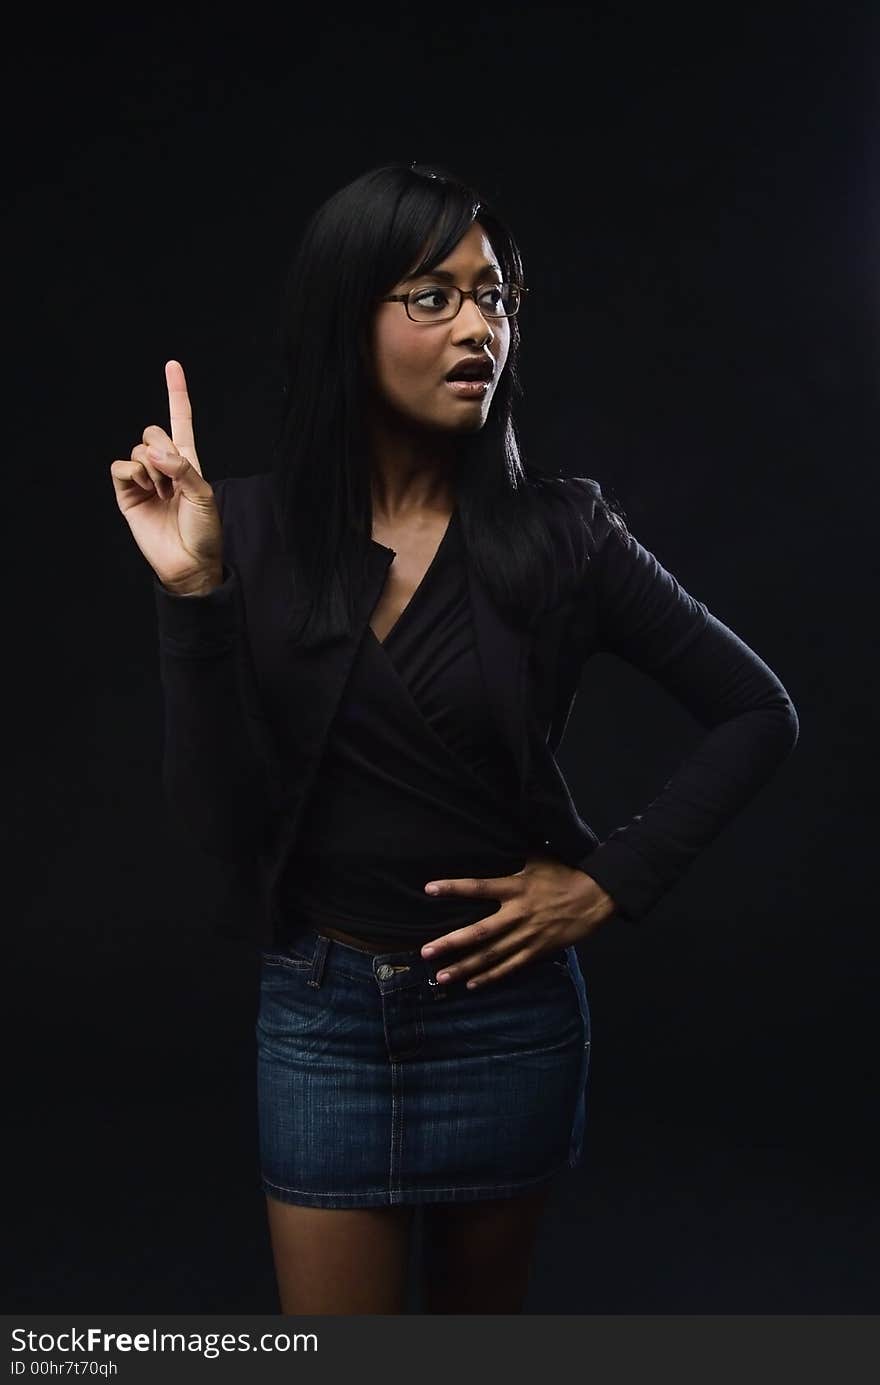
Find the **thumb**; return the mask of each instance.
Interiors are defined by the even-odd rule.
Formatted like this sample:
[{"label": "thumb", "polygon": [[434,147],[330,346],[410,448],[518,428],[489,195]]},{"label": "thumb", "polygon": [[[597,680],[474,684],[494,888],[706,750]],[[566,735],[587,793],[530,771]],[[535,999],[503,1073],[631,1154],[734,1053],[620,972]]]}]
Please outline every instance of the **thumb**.
[{"label": "thumb", "polygon": [[172,481],[174,495],[179,493],[194,504],[203,504],[207,501],[213,503],[213,490],[209,483],[189,460],[173,448],[165,449],[149,446],[147,450],[148,457],[160,471]]}]

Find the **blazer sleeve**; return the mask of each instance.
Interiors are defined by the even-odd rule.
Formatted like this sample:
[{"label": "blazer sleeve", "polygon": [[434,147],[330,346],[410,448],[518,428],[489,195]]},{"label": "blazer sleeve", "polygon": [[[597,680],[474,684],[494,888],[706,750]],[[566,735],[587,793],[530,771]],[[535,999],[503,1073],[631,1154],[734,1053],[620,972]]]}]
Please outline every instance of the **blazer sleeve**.
[{"label": "blazer sleeve", "polygon": [[[278,767],[255,682],[248,641],[246,616],[238,570],[224,552],[222,584],[204,596],[181,597],[169,592],[154,575],[153,584],[158,630],[159,667],[164,706],[164,738],[162,760],[162,785],[167,804],[186,837],[211,856],[235,862],[254,855],[264,846],[280,803]],[[222,478],[212,485],[222,521],[227,481]]]},{"label": "blazer sleeve", "polygon": [[673,575],[605,507],[598,482],[577,477],[587,494],[593,540],[590,565],[599,649],[613,653],[655,679],[706,728],[708,733],[681,763],[655,799],[576,864],[616,900],[618,914],[632,922],[639,921],[680,878],[697,855],[752,798],[794,749],[800,732],[796,710],[782,682],[752,648],[682,587]]}]

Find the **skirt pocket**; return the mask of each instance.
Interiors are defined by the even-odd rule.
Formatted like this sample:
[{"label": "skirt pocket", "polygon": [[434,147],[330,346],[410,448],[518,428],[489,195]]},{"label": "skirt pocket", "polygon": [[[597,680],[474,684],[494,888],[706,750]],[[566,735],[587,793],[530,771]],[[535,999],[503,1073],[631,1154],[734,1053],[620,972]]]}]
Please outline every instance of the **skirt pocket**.
[{"label": "skirt pocket", "polygon": [[317,987],[309,984],[313,971],[313,961],[288,949],[261,949],[258,1011],[255,1028],[258,1054],[262,1060],[285,1063],[294,1063],[317,1054],[325,1048],[328,1033],[332,1032],[335,1022],[332,998],[327,984]]},{"label": "skirt pocket", "polygon": [[567,961],[554,958],[542,958],[517,968],[509,974],[468,991],[464,980],[433,988],[435,995],[445,989],[445,997],[436,999],[427,1008],[434,1006],[449,1037],[468,1051],[508,1056],[553,1050],[569,1050],[584,1045],[584,1028],[577,990]]},{"label": "skirt pocket", "polygon": [[283,975],[285,971],[296,970],[309,970],[312,966],[312,960],[307,956],[298,952],[294,946],[266,948],[260,949],[261,969],[261,981],[265,979],[271,980],[273,976]]}]

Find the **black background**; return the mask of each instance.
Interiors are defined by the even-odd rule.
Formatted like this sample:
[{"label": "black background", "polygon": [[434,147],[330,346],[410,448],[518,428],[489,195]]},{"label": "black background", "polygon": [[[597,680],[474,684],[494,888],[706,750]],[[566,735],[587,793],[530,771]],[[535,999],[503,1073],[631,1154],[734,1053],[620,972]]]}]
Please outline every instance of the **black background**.
[{"label": "black background", "polygon": [[[592,476],[620,500],[638,538],[779,674],[800,713],[800,742],[790,760],[639,928],[609,925],[579,949],[592,1010],[593,1042],[585,1161],[555,1193],[535,1258],[529,1313],[851,1313],[876,1311],[877,834],[874,795],[876,600],[878,26],[870,5],[515,6],[324,9],[99,9],[20,15],[4,56],[7,347],[5,452],[8,835],[6,924],[9,1311],[274,1312],[277,1303],[256,1156],[253,1033],[256,967],[247,949],[211,935],[212,914],[231,903],[169,827],[158,778],[163,725],[149,572],[116,506],[109,471],[153,422],[168,426],[163,362],[181,359],[188,376],[199,452],[207,478],[265,469],[278,399],[273,343],[280,280],[303,219],[331,192],[369,167],[394,159],[438,161],[472,179],[510,218],[526,258],[520,438],[534,464]],[[604,655],[589,663],[560,757],[582,814],[601,836],[648,803],[700,733],[687,714],[644,676]]]}]

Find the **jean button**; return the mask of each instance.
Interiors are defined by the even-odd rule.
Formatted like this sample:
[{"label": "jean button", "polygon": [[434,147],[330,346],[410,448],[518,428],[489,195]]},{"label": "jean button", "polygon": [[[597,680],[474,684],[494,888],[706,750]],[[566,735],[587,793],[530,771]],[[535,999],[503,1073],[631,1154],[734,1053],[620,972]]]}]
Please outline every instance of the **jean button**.
[{"label": "jean button", "polygon": [[387,964],[381,964],[377,969],[377,976],[381,979],[389,979],[394,973],[394,968]]}]

